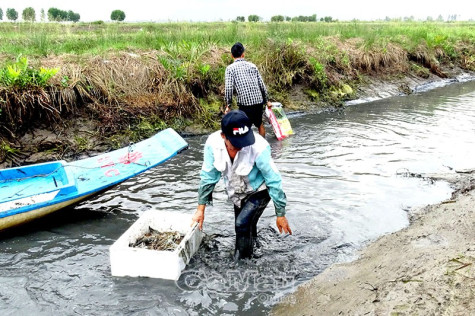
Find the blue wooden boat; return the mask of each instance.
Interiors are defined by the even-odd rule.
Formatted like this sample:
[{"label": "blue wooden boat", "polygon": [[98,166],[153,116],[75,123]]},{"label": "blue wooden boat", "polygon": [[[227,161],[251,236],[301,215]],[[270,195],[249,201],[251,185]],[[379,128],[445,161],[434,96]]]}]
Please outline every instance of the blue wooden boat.
[{"label": "blue wooden boat", "polygon": [[167,129],[146,140],[121,149],[85,159],[72,162],[58,161],[0,170],[0,231],[38,218],[88,198],[162,163],[188,147],[187,142],[172,129]]}]

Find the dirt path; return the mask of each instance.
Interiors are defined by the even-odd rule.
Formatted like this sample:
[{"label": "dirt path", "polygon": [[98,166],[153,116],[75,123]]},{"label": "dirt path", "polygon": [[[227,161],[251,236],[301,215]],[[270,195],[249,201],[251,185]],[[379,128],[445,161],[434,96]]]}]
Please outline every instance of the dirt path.
[{"label": "dirt path", "polygon": [[276,306],[272,312],[275,315],[475,315],[475,172],[473,170],[447,175],[419,175],[425,177],[448,180],[457,188],[450,200],[423,208],[411,215],[411,225],[401,231],[381,237],[362,251],[360,258],[353,262],[332,266],[306,284],[302,286],[285,301],[289,303]]}]

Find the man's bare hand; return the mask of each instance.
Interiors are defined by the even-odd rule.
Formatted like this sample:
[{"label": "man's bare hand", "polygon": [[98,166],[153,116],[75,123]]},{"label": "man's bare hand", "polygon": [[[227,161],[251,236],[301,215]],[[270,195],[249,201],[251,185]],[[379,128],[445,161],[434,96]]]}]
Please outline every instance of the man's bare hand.
[{"label": "man's bare hand", "polygon": [[228,106],[227,105],[224,111],[224,114],[226,114],[231,111],[230,107]]},{"label": "man's bare hand", "polygon": [[272,104],[269,100],[267,103],[267,106],[269,109],[272,108]]},{"label": "man's bare hand", "polygon": [[292,232],[290,228],[287,220],[285,216],[279,216],[281,217],[277,217],[276,222],[277,228],[278,228],[280,233],[287,233],[291,235],[292,235]]},{"label": "man's bare hand", "polygon": [[201,230],[202,230],[204,219],[204,217],[205,205],[198,205],[197,209],[192,219],[192,225],[196,222],[198,223],[200,231]]}]

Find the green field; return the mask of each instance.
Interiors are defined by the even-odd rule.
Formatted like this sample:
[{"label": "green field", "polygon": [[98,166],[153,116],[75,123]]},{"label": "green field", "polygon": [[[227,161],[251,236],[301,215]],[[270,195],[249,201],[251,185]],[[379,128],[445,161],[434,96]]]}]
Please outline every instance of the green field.
[{"label": "green field", "polygon": [[150,23],[136,24],[118,23],[96,24],[81,23],[73,24],[45,23],[0,23],[0,51],[13,56],[20,54],[31,56],[46,56],[52,54],[99,54],[112,50],[155,50],[168,49],[172,46],[181,43],[205,49],[206,47],[219,46],[227,47],[236,41],[240,41],[258,50],[265,49],[268,39],[279,42],[297,41],[317,48],[326,37],[336,37],[343,41],[354,38],[362,38],[365,47],[384,46],[389,42],[396,43],[409,51],[422,43],[430,48],[441,47],[451,54],[458,41],[465,41],[473,44],[475,40],[475,22],[438,23],[431,22],[355,22],[319,23],[290,22],[272,23],[247,23],[217,22],[215,23]]},{"label": "green field", "polygon": [[238,40],[246,46],[246,58],[257,65],[263,76],[272,100],[281,102],[288,107],[299,108],[300,104],[288,97],[297,85],[312,103],[339,105],[344,100],[354,97],[353,91],[368,76],[382,77],[415,75],[426,78],[430,75],[444,76],[443,68],[457,67],[466,70],[475,70],[475,22],[340,22],[334,23],[312,22],[246,23],[229,22],[201,23],[9,23],[0,23],[0,121],[3,127],[0,131],[0,135],[20,135],[28,129],[45,123],[64,124],[79,116],[91,118],[96,121],[101,134],[108,136],[126,133],[135,141],[169,125],[181,129],[192,124],[207,128],[216,128],[224,98],[224,70],[233,61],[228,50]]}]

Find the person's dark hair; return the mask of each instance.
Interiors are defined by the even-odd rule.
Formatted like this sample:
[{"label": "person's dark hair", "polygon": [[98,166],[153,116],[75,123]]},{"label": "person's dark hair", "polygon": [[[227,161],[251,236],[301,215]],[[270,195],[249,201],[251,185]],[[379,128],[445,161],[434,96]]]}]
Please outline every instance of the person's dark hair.
[{"label": "person's dark hair", "polygon": [[232,46],[231,50],[232,56],[235,58],[241,57],[245,50],[244,46],[239,42],[237,42]]}]

